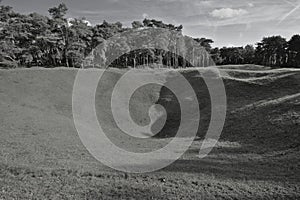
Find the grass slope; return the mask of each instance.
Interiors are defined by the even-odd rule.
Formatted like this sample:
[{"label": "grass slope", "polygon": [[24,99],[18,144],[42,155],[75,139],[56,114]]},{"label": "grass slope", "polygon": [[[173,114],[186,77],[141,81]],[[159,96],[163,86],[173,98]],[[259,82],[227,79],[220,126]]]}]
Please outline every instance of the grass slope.
[{"label": "grass slope", "polygon": [[[264,67],[248,65],[250,66],[224,66],[220,67],[226,88],[228,103],[228,112],[225,126],[217,146],[209,156],[201,160],[196,158],[202,138],[209,122],[210,114],[210,100],[200,74],[194,70],[186,70],[180,71],[189,81],[200,98],[201,118],[201,127],[198,132],[199,137],[181,159],[159,172],[144,174],[124,174],[105,167],[91,156],[82,144],[76,132],[72,117],[72,88],[77,71],[70,69],[37,69],[0,71],[0,110],[0,199],[130,199],[240,199],[244,198],[261,199],[293,199],[300,198],[300,125],[300,71],[291,69],[272,70]],[[159,133],[158,137],[147,141],[129,138],[116,128],[110,111],[108,99],[112,91],[112,87],[124,72],[120,70],[112,70],[106,73],[98,89],[96,97],[96,105],[98,117],[114,143],[123,148],[130,150],[133,145],[139,145],[141,153],[163,147],[176,132],[176,121],[180,120],[176,98],[167,89],[152,85],[139,89],[131,102],[132,118],[141,125],[149,123],[147,108],[157,101],[166,107],[169,117],[163,130]],[[162,71],[157,76],[167,81],[172,81],[171,72]]]}]

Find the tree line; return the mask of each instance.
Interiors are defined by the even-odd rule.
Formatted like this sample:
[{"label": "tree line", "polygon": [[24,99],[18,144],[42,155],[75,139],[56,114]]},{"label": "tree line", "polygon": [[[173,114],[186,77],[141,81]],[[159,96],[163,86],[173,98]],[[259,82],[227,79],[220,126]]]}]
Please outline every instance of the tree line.
[{"label": "tree line", "polygon": [[244,47],[224,47],[220,49],[218,48],[211,49],[210,52],[212,56],[216,63],[220,65],[233,64],[254,64],[275,67],[300,67],[300,35],[294,35],[288,42],[284,37],[278,36],[264,37],[261,41],[257,43],[255,47],[252,45],[247,45]]},{"label": "tree line", "polygon": [[[214,61],[217,65],[232,64],[256,64],[277,67],[300,67],[300,35],[293,36],[289,41],[280,36],[274,36],[265,38],[255,46],[249,45],[242,47],[234,47],[212,48],[213,40],[205,38],[194,38],[182,35],[183,25],[177,26],[153,19],[144,19],[142,22],[138,21],[134,21],[131,28],[123,26],[121,22],[109,23],[103,20],[103,23],[92,26],[87,22],[85,18],[76,19],[67,19],[66,16],[68,9],[66,5],[62,3],[55,7],[48,9],[49,17],[37,13],[33,13],[26,15],[15,12],[11,6],[0,5],[0,67],[16,67],[21,66],[30,67],[34,66],[49,67],[82,67],[86,66],[95,67],[101,67],[108,63],[112,67],[120,67],[122,68],[144,66],[165,66],[175,68],[184,67],[201,67],[212,65]],[[162,46],[161,48],[135,50],[131,48],[138,33],[133,30],[148,30],[145,28],[161,28],[171,30],[175,35],[168,35],[168,33],[157,35]],[[108,60],[112,52],[108,49],[115,44],[108,44],[107,40],[111,37],[127,31],[133,31],[133,36],[125,39],[119,38],[117,49],[126,53],[119,57],[113,61]],[[142,38],[144,42],[148,42],[149,44],[153,41]],[[163,49],[172,49],[172,53]]]}]

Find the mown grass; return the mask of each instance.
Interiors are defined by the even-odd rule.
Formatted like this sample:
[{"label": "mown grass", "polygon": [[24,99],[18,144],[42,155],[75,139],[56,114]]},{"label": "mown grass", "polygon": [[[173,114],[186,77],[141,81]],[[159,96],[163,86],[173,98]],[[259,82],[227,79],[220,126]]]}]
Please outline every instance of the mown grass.
[{"label": "mown grass", "polygon": [[[169,166],[157,172],[144,174],[127,174],[110,169],[94,159],[81,143],[74,126],[72,116],[72,88],[76,70],[63,69],[43,70],[37,69],[0,71],[1,114],[0,119],[0,199],[202,199],[300,199],[299,177],[300,167],[300,142],[299,133],[300,100],[299,96],[300,80],[300,70],[272,70],[259,66],[228,66],[220,68],[226,88],[228,103],[228,113],[221,139],[216,148],[206,158],[199,160],[197,156],[207,122],[210,117],[205,89],[201,83],[201,73],[186,69],[182,72],[190,81],[198,95],[203,96],[200,104],[203,126],[199,131],[199,137],[181,159]],[[118,136],[118,130],[111,126],[112,120],[109,110],[102,100],[109,96],[111,86],[123,72],[119,70],[111,70],[104,78],[102,88],[98,90],[96,107],[99,120],[104,122],[106,128],[113,130],[111,134],[115,143],[129,150],[133,144],[139,144],[142,152],[159,148],[168,142],[170,138],[155,138],[149,142],[123,140],[124,136]],[[143,123],[147,123],[147,116],[139,109],[160,99],[162,103],[166,96],[170,99],[169,93],[162,92],[158,87],[149,87],[137,93],[133,101],[137,106],[134,111],[133,118],[138,118]],[[172,122],[162,134],[172,132]],[[176,108],[171,101],[167,107],[171,110]]]}]

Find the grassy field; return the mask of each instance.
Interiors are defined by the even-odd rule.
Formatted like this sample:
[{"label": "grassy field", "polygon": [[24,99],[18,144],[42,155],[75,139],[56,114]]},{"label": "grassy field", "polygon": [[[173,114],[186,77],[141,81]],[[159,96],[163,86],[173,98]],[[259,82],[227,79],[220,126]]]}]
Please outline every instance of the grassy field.
[{"label": "grassy field", "polygon": [[[210,118],[210,100],[200,72],[193,70],[182,70],[181,72],[189,81],[200,98],[201,117],[198,138],[180,160],[157,172],[144,174],[128,174],[115,171],[103,165],[92,157],[82,144],[76,131],[72,117],[72,88],[77,71],[72,69],[34,69],[0,70],[0,131],[0,199],[300,199],[300,70],[290,69],[272,69],[264,67],[248,65],[249,66],[221,66],[220,70],[226,87],[228,106],[226,122],[220,141],[208,157],[201,159],[196,158]],[[139,145],[141,151],[148,151],[159,148],[166,144],[176,132],[176,123],[179,119],[177,102],[170,92],[158,86],[150,86],[140,89],[132,100],[132,118],[142,125],[150,122],[146,111],[142,109],[156,102],[166,106],[169,117],[166,125],[156,138],[145,141],[129,139],[116,128],[107,101],[112,91],[112,87],[125,71],[119,70],[111,70],[105,73],[104,79],[98,87],[96,103],[98,118],[110,135],[111,140],[120,147],[130,150],[132,145]],[[164,71],[158,75],[172,82],[171,71]]]}]

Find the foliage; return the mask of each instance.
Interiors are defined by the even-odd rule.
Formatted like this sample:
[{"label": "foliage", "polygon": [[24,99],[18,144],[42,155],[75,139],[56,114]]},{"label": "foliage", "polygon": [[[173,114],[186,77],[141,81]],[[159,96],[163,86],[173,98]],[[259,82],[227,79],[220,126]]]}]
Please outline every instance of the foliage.
[{"label": "foliage", "polygon": [[[0,56],[3,61],[6,58],[2,63],[10,63],[14,66],[18,65],[27,67],[36,66],[59,67],[57,66],[76,67],[88,66],[93,67],[102,67],[107,63],[112,67],[121,67],[119,68],[136,67],[142,65],[147,67],[152,66],[165,66],[175,68],[181,67],[204,66],[208,66],[212,64],[212,58],[217,65],[232,64],[257,64],[278,67],[287,67],[285,66],[300,67],[300,35],[295,35],[288,41],[284,38],[280,36],[265,37],[256,46],[248,45],[244,47],[234,47],[212,48],[213,40],[206,38],[193,38],[182,35],[183,25],[177,26],[153,19],[144,19],[143,22],[137,21],[132,22],[132,28],[124,28],[121,22],[111,23],[105,22],[91,26],[84,18],[80,19],[67,19],[66,16],[68,9],[64,2],[55,7],[48,9],[50,18],[36,13],[25,15],[20,14],[13,11],[12,7],[0,5]],[[149,28],[159,28],[168,29],[179,34],[174,36],[163,34],[156,37],[160,46],[159,49],[150,48],[142,50],[136,50],[132,48],[138,37],[120,38],[118,42],[120,52],[126,52],[113,62],[108,59],[111,53],[111,44],[107,44],[107,39],[125,31],[146,30]],[[147,42],[149,46],[153,46],[157,45],[151,39],[138,36],[144,40],[139,42]],[[165,50],[172,50],[174,53],[169,52]]]},{"label": "foliage", "polygon": [[212,51],[212,55],[217,64],[253,64],[269,66],[274,67],[300,67],[300,35],[294,35],[287,43],[286,39],[280,36],[275,36],[267,37],[263,38],[261,42],[257,43],[256,47],[249,45],[242,47],[224,47],[220,49],[217,48]]}]

